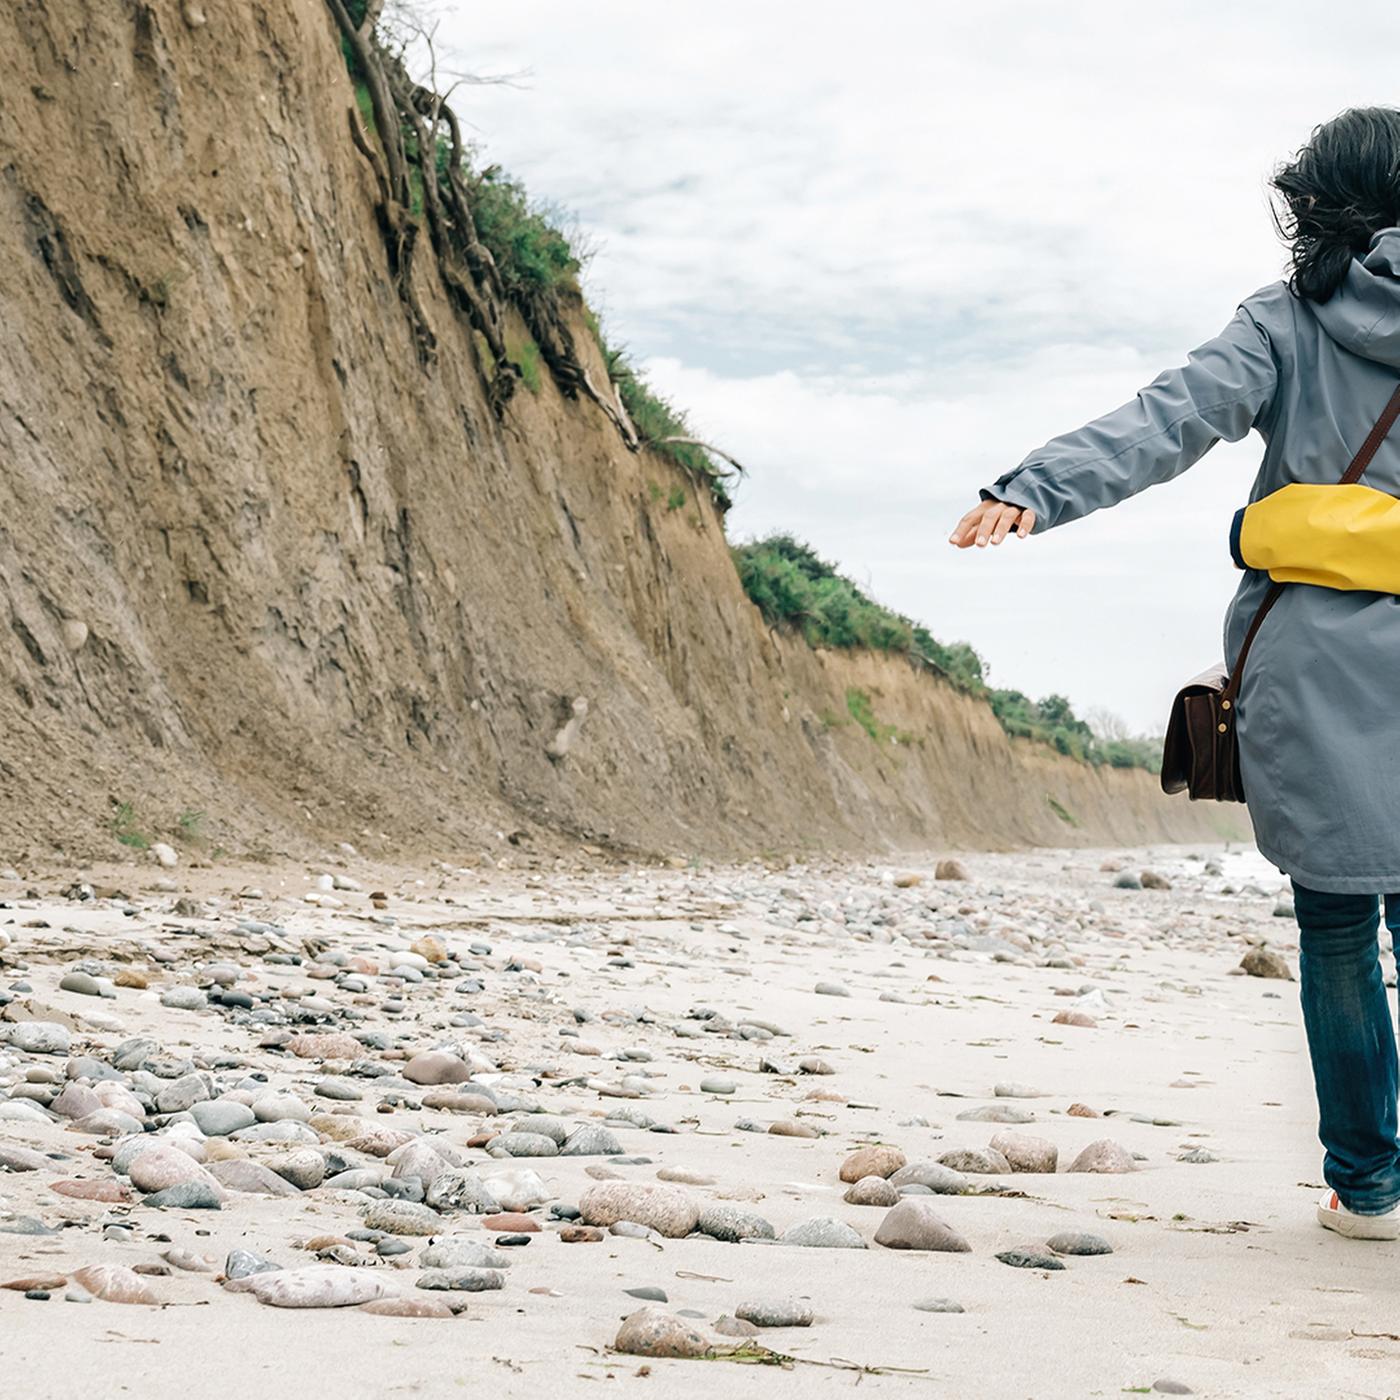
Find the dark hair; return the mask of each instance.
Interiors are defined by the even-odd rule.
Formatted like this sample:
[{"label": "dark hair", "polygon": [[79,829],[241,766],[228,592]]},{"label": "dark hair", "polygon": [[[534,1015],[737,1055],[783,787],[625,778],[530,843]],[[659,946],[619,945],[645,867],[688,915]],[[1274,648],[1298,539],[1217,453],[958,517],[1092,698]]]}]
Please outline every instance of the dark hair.
[{"label": "dark hair", "polygon": [[1281,198],[1274,204],[1274,219],[1280,235],[1291,244],[1290,288],[1298,297],[1325,303],[1343,283],[1353,256],[1364,255],[1375,232],[1400,223],[1400,110],[1387,107],[1352,108],[1314,130],[1309,141],[1290,162],[1279,167],[1270,184]]}]

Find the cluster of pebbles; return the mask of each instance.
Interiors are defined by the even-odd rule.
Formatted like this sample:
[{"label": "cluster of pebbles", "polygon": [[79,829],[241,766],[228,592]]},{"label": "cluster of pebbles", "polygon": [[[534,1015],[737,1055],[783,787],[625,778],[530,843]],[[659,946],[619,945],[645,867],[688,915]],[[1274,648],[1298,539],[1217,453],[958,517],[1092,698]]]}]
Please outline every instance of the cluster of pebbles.
[{"label": "cluster of pebbles", "polygon": [[[1066,889],[1027,908],[950,861],[931,871],[641,872],[605,877],[491,881],[464,869],[370,890],[343,871],[309,876],[301,894],[190,894],[164,878],[137,894],[80,881],[49,893],[13,876],[0,891],[0,1301],[153,1304],[206,1296],[227,1307],[350,1308],[397,1317],[452,1320],[504,1293],[519,1307],[546,1295],[554,1250],[701,1241],[751,1248],[991,1256],[1009,1268],[1052,1274],[1100,1267],[1115,1248],[1094,1217],[1019,1238],[979,1224],[978,1199],[1041,1198],[1063,1174],[1131,1174],[1153,1158],[1123,1141],[1125,1124],[1181,1129],[1162,1115],[1086,1104],[1013,1079],[943,1086],[921,1102],[870,1103],[867,1048],[833,1044],[832,1023],[853,1003],[927,1008],[930,1036],[959,1001],[934,965],[1007,963],[1046,978],[1042,1023],[1068,1035],[1115,1016],[1112,980],[1083,974],[1103,944],[1112,958],[1162,877],[1114,882],[1120,863],[1106,861],[1100,901]],[[666,1289],[644,1282],[597,1298],[598,1342],[644,1357],[692,1357],[764,1345],[754,1339],[821,1324],[797,1266],[789,1293],[732,1288],[719,1310],[672,1307]],[[761,953],[809,1009],[803,1025],[770,1010],[753,978]],[[757,1135],[790,1141],[811,1180],[806,1187],[774,1176]],[[955,1272],[938,1271],[947,1293],[897,1292],[902,1307],[958,1314]],[[1170,938],[1221,937],[1207,913],[1178,921]],[[1257,975],[1288,976],[1286,960],[1243,931],[1239,947],[1277,961]],[[1211,1152],[1186,1143],[1177,1161],[1211,1162]]]}]

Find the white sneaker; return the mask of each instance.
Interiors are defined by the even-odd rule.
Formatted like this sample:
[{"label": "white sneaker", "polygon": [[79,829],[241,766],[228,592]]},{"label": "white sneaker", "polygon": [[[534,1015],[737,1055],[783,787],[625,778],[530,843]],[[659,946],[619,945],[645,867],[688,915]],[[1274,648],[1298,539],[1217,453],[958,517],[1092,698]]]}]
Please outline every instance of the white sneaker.
[{"label": "white sneaker", "polygon": [[1321,1225],[1348,1238],[1392,1241],[1400,1238],[1400,1204],[1381,1214],[1369,1215],[1353,1213],[1342,1204],[1336,1192],[1329,1188],[1323,1195],[1317,1207],[1317,1218]]}]

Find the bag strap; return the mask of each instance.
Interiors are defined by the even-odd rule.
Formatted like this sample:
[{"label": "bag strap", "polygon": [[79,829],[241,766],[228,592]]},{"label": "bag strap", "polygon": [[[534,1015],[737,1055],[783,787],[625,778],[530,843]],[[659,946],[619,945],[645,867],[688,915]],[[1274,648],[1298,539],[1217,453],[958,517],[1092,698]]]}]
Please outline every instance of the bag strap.
[{"label": "bag strap", "polygon": [[[1363,475],[1377,451],[1400,415],[1400,384],[1398,384],[1376,422],[1339,481],[1339,485],[1353,485]],[[1221,695],[1220,705],[1223,710],[1231,710],[1240,688],[1246,657],[1264,619],[1280,597],[1286,585],[1275,581],[1267,592],[1246,633],[1237,656],[1234,669]]]}]

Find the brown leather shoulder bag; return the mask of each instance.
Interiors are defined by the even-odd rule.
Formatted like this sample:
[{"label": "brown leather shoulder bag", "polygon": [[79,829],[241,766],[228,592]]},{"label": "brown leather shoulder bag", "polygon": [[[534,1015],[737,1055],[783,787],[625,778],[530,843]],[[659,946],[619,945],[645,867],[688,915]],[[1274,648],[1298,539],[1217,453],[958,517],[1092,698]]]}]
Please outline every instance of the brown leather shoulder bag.
[{"label": "brown leather shoulder bag", "polygon": [[[1242,641],[1232,674],[1220,662],[1186,684],[1177,695],[1172,706],[1163,751],[1161,786],[1167,794],[1186,790],[1192,800],[1245,801],[1235,721],[1237,700],[1247,656],[1263,621],[1287,585],[1275,582],[1267,591]],[[1338,483],[1346,486],[1358,481],[1400,414],[1400,384]]]}]

